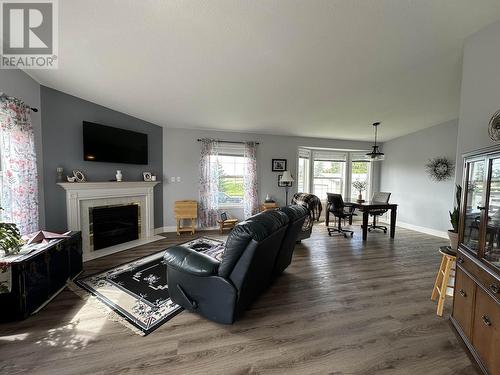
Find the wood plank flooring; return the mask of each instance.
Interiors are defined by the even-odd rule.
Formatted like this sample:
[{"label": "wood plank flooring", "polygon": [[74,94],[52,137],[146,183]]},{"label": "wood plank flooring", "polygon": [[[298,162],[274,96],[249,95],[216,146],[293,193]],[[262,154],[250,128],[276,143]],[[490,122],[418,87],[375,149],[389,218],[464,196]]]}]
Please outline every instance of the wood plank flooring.
[{"label": "wood plank flooring", "polygon": [[[427,375],[478,374],[451,328],[446,316],[450,309],[450,300],[445,307],[445,318],[436,317],[436,305],[430,300],[435,274],[439,266],[438,246],[446,244],[446,240],[399,228],[393,241],[382,233],[370,234],[365,245],[361,240],[361,232],[357,230],[354,238],[328,237],[324,226],[317,225],[311,238],[296,246],[292,264],[268,291],[260,297],[242,319],[231,326],[220,325],[184,311],[146,337],[138,336],[119,323],[106,319],[101,311],[66,289],[40,312],[24,321],[0,325],[0,374],[11,374],[311,374],[423,374]],[[86,263],[84,274],[91,274],[154,252],[193,237],[169,234],[166,239]],[[214,238],[221,238],[216,232],[207,234]]]}]

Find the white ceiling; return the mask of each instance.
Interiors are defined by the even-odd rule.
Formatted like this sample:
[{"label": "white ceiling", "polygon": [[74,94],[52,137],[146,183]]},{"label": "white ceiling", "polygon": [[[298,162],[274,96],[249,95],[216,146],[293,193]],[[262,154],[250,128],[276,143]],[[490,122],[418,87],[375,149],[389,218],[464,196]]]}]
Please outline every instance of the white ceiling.
[{"label": "white ceiling", "polygon": [[59,70],[27,71],[42,84],[160,125],[170,127],[202,128],[347,139],[369,140],[373,137],[371,122],[382,121],[379,133],[383,141],[458,117],[462,47],[464,38],[500,18],[500,0],[256,0],[248,1],[197,0],[65,0],[59,2]]}]

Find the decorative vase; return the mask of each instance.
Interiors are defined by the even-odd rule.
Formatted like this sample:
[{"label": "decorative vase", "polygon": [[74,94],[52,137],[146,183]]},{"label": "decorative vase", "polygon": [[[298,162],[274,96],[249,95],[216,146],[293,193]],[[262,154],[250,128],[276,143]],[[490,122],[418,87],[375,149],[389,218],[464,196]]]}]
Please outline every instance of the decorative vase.
[{"label": "decorative vase", "polygon": [[357,198],[358,202],[362,202],[363,200],[362,194],[360,193],[359,193]]},{"label": "decorative vase", "polygon": [[63,171],[64,171],[62,167],[58,167],[56,168],[57,176],[57,182],[63,182]]},{"label": "decorative vase", "polygon": [[453,231],[454,230],[448,230],[448,236],[450,241],[450,245],[451,249],[456,251],[458,247],[458,233]]},{"label": "decorative vase", "polygon": [[117,170],[116,175],[116,180],[117,182],[121,182],[123,177],[121,170]]}]

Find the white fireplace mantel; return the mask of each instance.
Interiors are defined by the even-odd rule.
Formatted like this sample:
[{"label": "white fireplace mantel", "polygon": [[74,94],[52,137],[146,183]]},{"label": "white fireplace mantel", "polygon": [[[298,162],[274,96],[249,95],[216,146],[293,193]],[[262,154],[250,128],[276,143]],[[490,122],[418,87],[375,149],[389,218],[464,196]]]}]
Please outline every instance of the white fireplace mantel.
[{"label": "white fireplace mantel", "polygon": [[130,243],[117,245],[103,250],[94,251],[90,250],[88,208],[117,203],[121,203],[138,201],[140,205],[141,229],[140,238],[143,242],[149,238],[154,238],[154,186],[160,182],[140,181],[125,181],[123,182],[100,182],[68,183],[59,183],[57,184],[66,190],[67,224],[69,230],[82,231],[82,242],[84,260],[92,259],[125,249],[138,244],[133,241],[135,244]]}]

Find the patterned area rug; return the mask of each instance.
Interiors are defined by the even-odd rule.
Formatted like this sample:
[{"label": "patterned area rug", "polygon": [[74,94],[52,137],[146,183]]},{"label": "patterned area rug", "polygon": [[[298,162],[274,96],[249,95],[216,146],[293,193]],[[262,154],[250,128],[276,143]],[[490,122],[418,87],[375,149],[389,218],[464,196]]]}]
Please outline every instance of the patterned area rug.
[{"label": "patterned area rug", "polygon": [[[148,334],[183,310],[182,307],[174,303],[170,298],[167,283],[167,268],[163,258],[164,250],[159,252],[113,268],[103,272],[76,280],[77,284],[89,292],[139,330],[144,335]],[[224,242],[202,237],[197,239],[178,245],[198,251],[220,260],[224,249]]]}]

